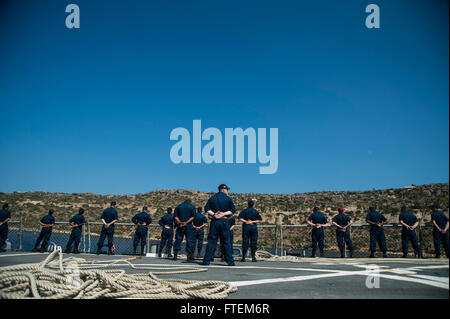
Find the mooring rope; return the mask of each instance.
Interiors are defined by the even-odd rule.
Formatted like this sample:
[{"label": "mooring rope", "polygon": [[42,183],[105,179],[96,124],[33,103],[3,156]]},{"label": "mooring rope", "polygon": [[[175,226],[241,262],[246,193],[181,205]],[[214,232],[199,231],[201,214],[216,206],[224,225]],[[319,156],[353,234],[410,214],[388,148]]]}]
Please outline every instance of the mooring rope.
[{"label": "mooring rope", "polygon": [[280,256],[272,254],[267,251],[263,250],[257,250],[254,256],[258,259],[256,260],[265,261],[282,261],[287,262],[285,261],[294,262],[301,262],[302,260],[301,258],[293,256]]},{"label": "mooring rope", "polygon": [[[348,258],[344,259],[340,258],[323,258],[316,260],[322,262],[341,263],[339,262],[347,263],[351,262],[353,263],[357,262],[362,263],[382,263],[391,262],[411,264],[448,264],[448,259],[421,259],[409,258],[411,259],[397,258],[393,257],[393,258]],[[316,258],[312,257],[284,256],[280,256],[272,254],[270,252],[263,250],[259,250],[255,252],[255,257],[260,261],[287,262],[294,262],[299,263],[312,262]]]},{"label": "mooring rope", "polygon": [[[135,257],[110,261],[88,261],[82,258],[69,257],[64,259],[60,247],[58,247],[44,259],[41,263],[12,265],[0,268],[0,299],[11,299],[54,299],[73,298],[77,299],[114,298],[178,299],[196,298],[203,299],[226,299],[230,293],[237,291],[237,288],[224,281],[203,281],[176,279],[161,279],[155,275],[190,273],[208,271],[204,268],[186,267],[167,268],[157,267],[140,267],[129,262],[140,257]],[[146,273],[128,274],[123,270],[103,270],[102,268],[110,267],[121,263],[137,270],[160,270]]]}]

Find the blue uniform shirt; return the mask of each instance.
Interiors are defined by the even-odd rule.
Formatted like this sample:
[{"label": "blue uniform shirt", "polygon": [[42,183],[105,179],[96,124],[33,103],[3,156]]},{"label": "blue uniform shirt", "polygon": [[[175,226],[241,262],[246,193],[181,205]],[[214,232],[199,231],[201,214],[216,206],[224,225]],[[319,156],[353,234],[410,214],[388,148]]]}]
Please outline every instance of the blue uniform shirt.
[{"label": "blue uniform shirt", "polygon": [[160,220],[159,221],[159,225],[163,227],[167,225],[172,229],[173,229],[174,223],[174,219],[172,215],[173,214],[167,214],[163,216],[162,216]]},{"label": "blue uniform shirt", "polygon": [[351,218],[347,215],[343,213],[338,213],[338,215],[334,216],[332,219],[332,221],[339,225],[339,226],[344,227],[348,225],[351,221]]},{"label": "blue uniform shirt", "polygon": [[439,228],[444,229],[449,219],[447,217],[443,212],[439,211],[434,211],[433,213],[432,211],[431,218],[433,222],[434,220],[439,227]]},{"label": "blue uniform shirt", "polygon": [[327,218],[320,212],[313,212],[307,219],[315,224],[326,224],[327,222]]},{"label": "blue uniform shirt", "polygon": [[151,216],[147,213],[145,212],[141,212],[137,214],[132,218],[132,222],[135,224],[141,224],[146,223],[145,227],[146,225],[147,227],[150,223],[151,225],[152,220]]},{"label": "blue uniform shirt", "polygon": [[81,225],[81,226],[78,226],[78,228],[82,228],[82,224],[86,223],[85,217],[84,216],[80,214],[76,214],[71,218],[69,222],[72,223],[79,225]]},{"label": "blue uniform shirt", "polygon": [[193,222],[193,225],[197,226],[201,226],[206,223],[207,223],[207,218],[201,213],[196,212],[195,215]]},{"label": "blue uniform shirt", "polygon": [[236,211],[235,206],[231,198],[222,192],[220,192],[210,197],[210,198],[207,202],[204,208],[206,213],[207,212],[211,210],[215,213],[219,211],[224,212],[231,211],[234,215]]},{"label": "blue uniform shirt", "polygon": [[[40,220],[42,222],[40,223],[47,224],[54,224],[55,222],[55,218],[51,215],[50,214],[45,216]],[[50,230],[53,228],[49,227],[42,227],[43,230]]]},{"label": "blue uniform shirt", "polygon": [[[2,222],[9,218],[11,218],[11,214],[9,210],[3,209],[1,210],[0,211],[0,222]],[[3,224],[3,225],[7,225],[5,224],[7,223]]]},{"label": "blue uniform shirt", "polygon": [[[109,223],[113,221],[114,220],[118,220],[118,216],[117,212],[114,208],[110,207],[106,209],[105,209],[102,214],[100,218],[101,219],[105,220],[106,223]],[[110,227],[115,225],[114,224],[110,226]]]},{"label": "blue uniform shirt", "polygon": [[[239,214],[238,219],[251,220],[253,221],[258,220],[262,220],[262,219],[258,211],[252,207],[250,207],[245,209]],[[250,226],[245,224],[244,224],[244,226]]]},{"label": "blue uniform shirt", "polygon": [[[418,220],[416,216],[410,212],[408,211],[404,211],[406,212],[402,212],[399,216],[399,222],[402,221],[409,226],[413,226]],[[405,225],[404,227],[403,225],[402,227],[406,229]]]},{"label": "blue uniform shirt", "polygon": [[192,217],[195,217],[196,211],[196,209],[192,204],[185,201],[176,207],[174,213],[174,218],[178,217],[181,222],[185,222],[186,221]]},{"label": "blue uniform shirt", "polygon": [[[385,217],[385,216],[378,212],[374,211],[373,212],[369,212],[366,217],[366,222],[371,221],[375,223],[379,223],[387,221],[387,220]],[[379,227],[378,226],[371,224],[370,225],[371,229],[375,229]]]}]

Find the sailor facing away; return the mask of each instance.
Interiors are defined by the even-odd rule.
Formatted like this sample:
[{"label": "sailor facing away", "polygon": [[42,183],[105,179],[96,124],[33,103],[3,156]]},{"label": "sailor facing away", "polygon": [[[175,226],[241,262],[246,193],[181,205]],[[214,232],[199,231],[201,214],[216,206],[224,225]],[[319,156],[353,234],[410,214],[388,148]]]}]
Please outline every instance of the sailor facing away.
[{"label": "sailor facing away", "polygon": [[70,253],[71,249],[72,243],[74,244],[74,248],[73,253],[77,254],[80,251],[78,250],[81,239],[83,225],[86,223],[86,220],[84,216],[83,217],[84,212],[84,208],[79,208],[78,214],[74,215],[70,220],[69,223],[72,228],[72,231],[66,246],[64,253]]},{"label": "sailor facing away", "polygon": [[422,258],[422,254],[417,237],[415,229],[419,226],[419,222],[416,216],[409,211],[406,206],[401,206],[401,212],[399,216],[399,221],[402,225],[401,237],[402,243],[403,258],[406,258],[408,254],[408,245],[410,241],[411,243],[416,257]]},{"label": "sailor facing away", "polygon": [[383,253],[383,257],[387,257],[387,251],[386,240],[383,225],[387,223],[387,219],[381,213],[377,212],[375,206],[369,207],[369,212],[366,217],[366,222],[370,223],[370,259],[375,257],[376,246],[377,242],[380,248]]},{"label": "sailor facing away", "polygon": [[350,252],[350,258],[354,257],[353,256],[353,246],[350,235],[350,227],[353,222],[349,216],[343,213],[344,209],[339,207],[338,214],[332,218],[332,223],[337,227],[336,232],[336,237],[341,256],[341,258],[345,258],[345,248],[344,241],[347,246]]},{"label": "sailor facing away", "polygon": [[[231,249],[233,252],[234,234],[234,230],[236,222],[236,220],[234,216],[231,216],[227,219],[229,220],[230,232],[230,243]],[[220,237],[219,239],[220,243],[220,253],[221,261],[225,261],[225,247],[224,243],[220,241]]]},{"label": "sailor facing away", "polygon": [[205,211],[212,217],[208,237],[208,242],[205,255],[203,261],[203,265],[209,265],[214,254],[216,248],[218,237],[224,244],[224,253],[225,260],[229,266],[234,266],[234,260],[232,254],[232,249],[230,243],[230,232],[229,217],[234,214],[236,210],[233,201],[228,195],[229,188],[224,183],[218,186],[218,193],[210,197],[205,206]]},{"label": "sailor facing away", "polygon": [[436,258],[440,258],[441,254],[440,248],[442,244],[443,245],[447,258],[449,258],[449,238],[448,234],[449,224],[449,220],[447,216],[443,212],[439,210],[439,204],[435,204],[431,206],[432,213],[431,214],[431,219],[434,225],[433,230],[433,235],[435,251]]},{"label": "sailor facing away", "polygon": [[105,209],[100,217],[102,221],[103,225],[98,243],[97,244],[97,254],[101,254],[101,249],[103,246],[106,236],[108,237],[108,255],[114,255],[112,248],[113,246],[113,239],[115,226],[114,225],[118,220],[118,214],[116,209],[117,205],[116,201],[112,201],[109,208]]},{"label": "sailor facing away", "polygon": [[40,221],[41,229],[41,231],[37,239],[34,247],[32,251],[34,252],[38,252],[38,247],[42,240],[42,244],[39,252],[43,252],[47,250],[49,242],[52,232],[52,227],[53,227],[55,223],[55,218],[51,215],[53,215],[54,211],[53,209],[50,209],[48,215],[44,216]]},{"label": "sailor facing away", "polygon": [[161,259],[164,246],[167,244],[166,250],[168,258],[172,258],[171,249],[173,244],[174,228],[174,220],[172,214],[172,207],[168,207],[170,208],[167,208],[167,214],[161,217],[159,221],[159,225],[162,227],[161,238],[158,255]]},{"label": "sailor facing away", "polygon": [[196,244],[197,248],[197,258],[201,258],[201,253],[203,245],[204,235],[204,227],[207,225],[208,221],[206,217],[202,214],[202,207],[198,207],[193,222],[194,234],[193,232],[194,247],[194,249]]},{"label": "sailor facing away", "polygon": [[259,212],[254,208],[254,201],[250,199],[248,201],[248,207],[241,212],[238,217],[241,222],[243,222],[242,239],[242,257],[241,261],[245,263],[245,259],[249,246],[251,250],[252,262],[256,262],[256,252],[257,248],[258,232],[257,223],[262,222],[262,219]]},{"label": "sailor facing away", "polygon": [[9,207],[10,206],[6,203],[2,205],[2,210],[0,210],[0,252],[5,252],[7,251],[3,247],[5,244],[8,237],[8,222],[11,218],[11,213],[8,209]]},{"label": "sailor facing away", "polygon": [[176,228],[174,248],[174,255],[173,260],[177,260],[178,251],[181,249],[181,244],[185,236],[186,240],[187,261],[193,261],[194,259],[193,255],[195,247],[194,246],[194,240],[193,233],[194,229],[192,223],[194,219],[196,211],[195,207],[191,204],[191,200],[187,199],[182,203],[175,208],[174,214],[174,218],[177,223]]},{"label": "sailor facing away", "polygon": [[141,251],[140,255],[143,257],[148,233],[148,225],[150,225],[152,221],[151,217],[148,213],[148,207],[144,206],[141,212],[137,214],[132,218],[132,222],[137,225],[134,237],[133,246],[133,255],[136,255],[137,246],[140,242]]},{"label": "sailor facing away", "polygon": [[313,207],[313,213],[308,217],[307,222],[309,225],[313,226],[312,233],[311,232],[312,240],[312,252],[311,257],[315,257],[317,246],[319,246],[320,253],[320,257],[323,257],[324,243],[324,227],[329,226],[326,217],[320,212],[318,207]]}]

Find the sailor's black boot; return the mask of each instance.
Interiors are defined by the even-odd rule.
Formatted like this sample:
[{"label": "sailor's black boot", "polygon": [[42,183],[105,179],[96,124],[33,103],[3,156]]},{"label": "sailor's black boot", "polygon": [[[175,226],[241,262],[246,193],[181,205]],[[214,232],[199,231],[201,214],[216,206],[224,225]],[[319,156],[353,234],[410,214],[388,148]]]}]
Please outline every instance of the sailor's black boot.
[{"label": "sailor's black boot", "polygon": [[253,250],[251,250],[252,262],[257,262],[256,255],[256,250],[251,249]]},{"label": "sailor's black boot", "polygon": [[242,255],[241,262],[245,262],[247,260],[245,259],[247,254],[247,250],[245,250],[247,249],[243,250]]}]

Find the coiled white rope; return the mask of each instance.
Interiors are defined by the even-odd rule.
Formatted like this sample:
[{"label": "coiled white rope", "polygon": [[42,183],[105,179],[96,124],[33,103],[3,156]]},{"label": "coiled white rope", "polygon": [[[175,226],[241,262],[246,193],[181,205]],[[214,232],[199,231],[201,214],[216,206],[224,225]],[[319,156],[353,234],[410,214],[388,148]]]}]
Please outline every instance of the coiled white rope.
[{"label": "coiled white rope", "polygon": [[296,262],[300,262],[303,260],[299,257],[291,256],[282,256],[274,255],[264,250],[260,250],[256,251],[255,256],[257,260],[264,261],[283,261]]},{"label": "coiled white rope", "polygon": [[[73,298],[77,299],[114,298],[178,299],[196,298],[205,299],[222,299],[227,298],[229,293],[236,292],[237,288],[223,281],[199,281],[176,279],[160,279],[155,274],[175,274],[207,271],[207,269],[191,267],[168,268],[144,267],[138,267],[130,262],[138,257],[110,261],[93,261],[89,262],[82,258],[71,257],[63,259],[63,254],[58,246],[42,263],[14,265],[0,268],[0,298],[9,299],[33,299],[37,298],[54,299]],[[134,269],[148,270],[153,269],[160,271],[134,274],[126,274],[124,270],[101,270],[117,263],[122,263]]]}]

